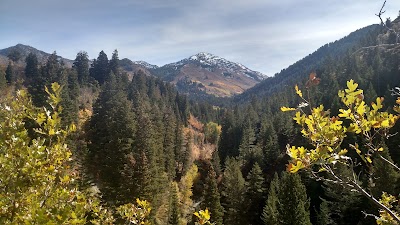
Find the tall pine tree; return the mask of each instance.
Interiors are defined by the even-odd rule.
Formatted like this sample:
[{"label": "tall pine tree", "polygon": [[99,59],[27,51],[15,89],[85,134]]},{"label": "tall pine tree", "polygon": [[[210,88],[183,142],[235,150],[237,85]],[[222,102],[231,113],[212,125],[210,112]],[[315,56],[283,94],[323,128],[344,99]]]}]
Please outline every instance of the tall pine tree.
[{"label": "tall pine tree", "polygon": [[16,78],[15,75],[14,66],[13,66],[11,61],[10,61],[6,69],[5,73],[5,77],[8,84],[10,84],[14,83]]},{"label": "tall pine tree", "polygon": [[126,184],[133,184],[123,176],[124,164],[126,164],[126,156],[132,151],[136,126],[135,119],[132,108],[132,104],[127,98],[126,94],[118,88],[118,83],[115,77],[111,76],[104,86],[101,93],[94,106],[93,115],[89,123],[89,156],[88,161],[91,166],[90,170],[93,174],[106,200],[111,203],[117,203],[124,202],[128,200],[132,200],[132,196],[125,193],[133,187],[127,187]]},{"label": "tall pine tree", "polygon": [[229,157],[226,161],[225,169],[223,174],[223,178],[222,187],[223,185],[222,194],[222,204],[225,210],[224,219],[224,224],[239,225],[244,223],[244,216],[245,210],[243,210],[244,201],[245,193],[245,181],[243,177],[242,173],[240,169],[240,165],[238,161]]},{"label": "tall pine tree", "polygon": [[0,89],[3,89],[7,84],[6,75],[4,71],[0,68]]},{"label": "tall pine tree", "polygon": [[103,51],[102,50],[99,54],[97,59],[93,61],[92,65],[90,69],[90,76],[92,77],[99,82],[100,86],[101,85],[105,82],[107,78],[110,74],[109,61],[107,56],[105,52]]},{"label": "tall pine tree", "polygon": [[179,207],[178,202],[179,204],[178,193],[178,187],[176,182],[172,182],[171,185],[171,194],[170,201],[169,214],[168,225],[179,225],[180,218],[178,217],[180,216]]},{"label": "tall pine tree", "polygon": [[279,213],[278,208],[279,200],[278,196],[279,190],[279,178],[277,173],[275,173],[273,179],[270,184],[267,201],[266,200],[266,204],[263,209],[262,218],[264,225],[272,225],[279,224]]},{"label": "tall pine tree", "polygon": [[25,60],[26,64],[25,71],[25,76],[28,82],[28,83],[33,79],[38,76],[40,76],[39,72],[40,73],[38,60],[36,54],[32,53],[29,53]]},{"label": "tall pine tree", "polygon": [[215,172],[212,166],[210,165],[205,182],[203,194],[204,200],[202,203],[202,208],[208,208],[210,212],[211,216],[211,222],[215,222],[216,225],[222,225],[223,223],[224,209],[221,205],[220,198],[220,194],[218,190],[216,176]]},{"label": "tall pine tree", "polygon": [[76,57],[73,64],[73,68],[76,70],[79,83],[82,85],[87,84],[87,83],[89,80],[89,60],[87,52],[81,51],[76,55]]},{"label": "tall pine tree", "polygon": [[271,183],[268,197],[266,206],[264,207],[263,216],[263,220],[265,225],[274,224],[293,225],[291,224],[307,225],[311,225],[310,219],[309,206],[309,201],[307,198],[306,189],[304,185],[302,184],[300,176],[297,174],[291,174],[283,172],[279,180],[275,174],[274,180]]},{"label": "tall pine tree", "polygon": [[262,211],[265,201],[264,196],[265,192],[264,183],[264,179],[262,171],[259,165],[255,163],[252,169],[247,177],[246,187],[245,200],[247,224],[251,225],[262,224],[261,217]]}]

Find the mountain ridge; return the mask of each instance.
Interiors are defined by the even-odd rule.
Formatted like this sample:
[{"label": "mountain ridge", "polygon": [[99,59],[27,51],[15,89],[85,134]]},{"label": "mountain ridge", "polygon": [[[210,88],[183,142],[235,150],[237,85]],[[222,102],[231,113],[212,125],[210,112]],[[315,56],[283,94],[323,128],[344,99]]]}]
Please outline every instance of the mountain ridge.
[{"label": "mountain ridge", "polygon": [[[160,78],[165,81],[175,84],[179,91],[193,96],[200,95],[203,97],[213,96],[222,97],[228,97],[239,94],[265,79],[266,75],[256,71],[254,71],[239,63],[232,62],[223,58],[209,53],[201,52],[176,62],[170,63],[160,67],[144,61],[133,61],[127,58],[120,59],[120,67],[131,76],[140,70],[149,76],[153,75]],[[17,51],[21,53],[21,58],[18,62],[19,66],[24,66],[24,59],[29,53],[33,53],[37,55],[39,62],[43,64],[51,54],[37,49],[28,45],[20,44],[0,50],[0,65],[6,67],[9,61],[7,55],[12,51]],[[58,56],[68,68],[73,66],[73,60]]]},{"label": "mountain ridge", "polygon": [[[24,63],[24,59],[31,53],[33,53],[37,56],[38,60],[40,63],[44,63],[51,54],[38,49],[29,45],[18,43],[17,45],[8,47],[3,49],[0,49],[0,64],[3,65],[8,63],[8,59],[7,55],[12,51],[16,51],[20,53],[20,58],[19,63]],[[72,67],[73,61],[73,60],[65,58],[61,57],[63,56],[58,56],[58,59],[64,62],[66,66],[71,67]]]}]

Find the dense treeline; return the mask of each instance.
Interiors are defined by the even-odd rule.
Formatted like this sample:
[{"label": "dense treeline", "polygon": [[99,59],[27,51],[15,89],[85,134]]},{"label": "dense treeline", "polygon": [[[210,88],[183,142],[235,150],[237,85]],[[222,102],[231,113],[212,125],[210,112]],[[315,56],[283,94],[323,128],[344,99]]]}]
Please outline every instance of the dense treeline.
[{"label": "dense treeline", "polygon": [[[55,52],[42,65],[34,54],[27,55],[24,69],[17,68],[15,61],[22,60],[11,55],[8,67],[0,69],[0,89],[10,91],[14,87],[21,88],[26,87],[35,106],[48,108],[48,94],[44,89],[56,81],[63,87],[61,94],[61,125],[77,124],[77,133],[68,136],[66,141],[74,155],[75,163],[73,167],[79,174],[80,187],[91,187],[98,192],[103,206],[113,208],[129,203],[135,203],[136,197],[150,201],[152,209],[148,219],[154,224],[194,224],[193,214],[195,210],[208,208],[211,215],[211,221],[218,225],[265,224],[374,224],[374,218],[364,216],[362,212],[376,214],[378,209],[359,194],[319,181],[312,180],[307,172],[293,175],[285,172],[289,157],[285,154],[287,144],[305,146],[309,145],[292,121],[292,115],[280,111],[281,106],[299,104],[293,87],[297,84],[301,88],[312,106],[322,104],[336,115],[340,104],[337,94],[349,79],[355,79],[365,91],[362,97],[368,102],[375,100],[377,96],[384,96],[386,105],[391,106],[395,101],[390,90],[400,85],[400,50],[398,45],[378,46],[385,31],[379,26],[371,26],[355,32],[343,39],[325,46],[273,77],[234,99],[214,104],[220,98],[208,101],[192,99],[176,91],[175,87],[140,71],[130,77],[119,66],[118,51],[114,51],[110,60],[105,52],[101,51],[96,59],[90,61],[86,52],[78,52],[71,69],[64,65]],[[357,171],[363,184],[370,192],[377,193],[384,191],[395,195],[399,193],[399,176],[381,161],[376,161],[372,169]],[[397,164],[400,162],[400,154],[395,151],[399,144],[395,137],[383,141],[388,148],[387,157]],[[38,124],[30,118],[24,118],[24,125],[32,139],[41,137],[34,131]],[[310,72],[314,72],[312,84],[308,83]],[[342,173],[349,173],[345,168],[339,168]],[[363,142],[351,136],[352,141]],[[393,129],[394,133],[400,130],[398,126]]]}]

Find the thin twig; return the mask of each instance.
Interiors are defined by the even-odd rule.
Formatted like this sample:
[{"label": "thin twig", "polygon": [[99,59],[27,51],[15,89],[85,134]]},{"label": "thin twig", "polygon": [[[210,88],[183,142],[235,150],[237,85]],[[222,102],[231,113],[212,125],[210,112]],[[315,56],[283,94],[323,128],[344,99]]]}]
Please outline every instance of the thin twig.
[{"label": "thin twig", "polygon": [[385,158],[381,155],[378,156],[383,160],[388,163],[397,170],[400,171],[400,167],[399,167],[395,164],[389,160]]}]

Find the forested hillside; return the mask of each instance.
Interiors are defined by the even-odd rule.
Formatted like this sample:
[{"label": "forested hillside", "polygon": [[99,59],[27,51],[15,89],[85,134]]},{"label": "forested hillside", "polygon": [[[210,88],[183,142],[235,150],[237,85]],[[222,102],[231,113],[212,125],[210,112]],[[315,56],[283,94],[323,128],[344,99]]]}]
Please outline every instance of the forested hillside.
[{"label": "forested hillside", "polygon": [[[19,53],[9,54],[9,66],[0,69],[0,224],[179,224],[252,225],[299,224],[303,225],[352,224],[377,224],[397,224],[395,215],[384,214],[383,205],[396,213],[400,184],[398,167],[400,160],[397,117],[400,110],[391,107],[399,104],[400,70],[400,46],[386,27],[373,25],[354,32],[341,40],[328,44],[274,76],[265,80],[242,94],[215,104],[211,101],[196,101],[177,91],[175,86],[132,66],[130,61],[120,60],[116,49],[109,58],[103,50],[94,61],[90,61],[86,52],[78,52],[70,68],[54,53],[41,65],[39,56],[32,52],[23,59],[25,63],[21,66]],[[399,30],[400,18],[386,23],[388,27]],[[331,176],[336,174],[347,178],[353,175],[354,183]],[[319,152],[306,152],[313,146],[325,148]],[[125,71],[128,67],[132,69],[129,74]],[[376,196],[375,203],[369,195]],[[289,146],[304,146],[295,149]]]}]

